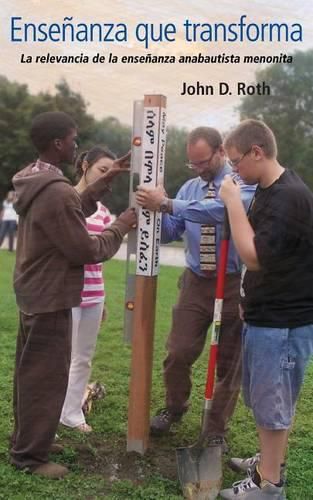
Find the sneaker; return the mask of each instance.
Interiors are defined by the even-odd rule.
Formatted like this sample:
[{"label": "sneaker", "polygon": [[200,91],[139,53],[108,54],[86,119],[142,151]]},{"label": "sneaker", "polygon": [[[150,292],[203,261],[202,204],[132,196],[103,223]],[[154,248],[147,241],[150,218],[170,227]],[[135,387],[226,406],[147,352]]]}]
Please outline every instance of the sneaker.
[{"label": "sneaker", "polygon": [[185,411],[179,413],[175,413],[165,407],[164,409],[159,410],[158,414],[154,416],[151,420],[150,425],[150,434],[153,436],[160,436],[168,433],[173,423],[176,423],[180,421]]},{"label": "sneaker", "polygon": [[273,484],[266,480],[262,480],[259,488],[254,482],[250,474],[248,477],[242,481],[238,481],[233,484],[232,488],[221,490],[219,494],[222,499],[229,500],[237,500],[235,499],[244,500],[287,500],[284,494],[283,487],[277,486]]},{"label": "sneaker", "polygon": [[247,473],[249,468],[250,469],[254,469],[256,465],[258,465],[260,461],[260,453],[257,453],[257,454],[251,457],[245,459],[239,458],[230,458],[229,462],[228,463],[229,467],[236,472],[240,472]]},{"label": "sneaker", "polygon": [[64,477],[69,471],[67,467],[52,462],[48,462],[48,463],[43,464],[33,468],[29,471],[33,474],[49,479],[59,479]]},{"label": "sneaker", "polygon": [[[256,466],[260,463],[260,453],[257,453],[253,456],[245,459],[239,458],[231,458],[228,462],[229,467],[236,472],[241,472],[247,474],[249,470],[254,471]],[[285,483],[287,482],[287,477],[286,464],[282,464],[280,470],[280,476],[281,480]]]},{"label": "sneaker", "polygon": [[221,446],[222,452],[222,453],[226,454],[229,450],[228,445],[224,437],[222,436],[217,435],[215,436],[209,436],[207,440],[207,445],[210,446]]}]

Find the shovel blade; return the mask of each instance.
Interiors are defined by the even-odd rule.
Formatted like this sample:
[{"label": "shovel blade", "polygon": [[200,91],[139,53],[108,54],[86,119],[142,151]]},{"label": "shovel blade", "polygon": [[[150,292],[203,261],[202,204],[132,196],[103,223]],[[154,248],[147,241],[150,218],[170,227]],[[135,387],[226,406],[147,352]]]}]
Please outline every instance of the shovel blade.
[{"label": "shovel blade", "polygon": [[221,488],[222,476],[222,453],[221,446],[200,447],[193,446],[185,448],[177,448],[176,455],[179,479],[182,486],[184,497],[189,500],[212,500],[216,499]]}]

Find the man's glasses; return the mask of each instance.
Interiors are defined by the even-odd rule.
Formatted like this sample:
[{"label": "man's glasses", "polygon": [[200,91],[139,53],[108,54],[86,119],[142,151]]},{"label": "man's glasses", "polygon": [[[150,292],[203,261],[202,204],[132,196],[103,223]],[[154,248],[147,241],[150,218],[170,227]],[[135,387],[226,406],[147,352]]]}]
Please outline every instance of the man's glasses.
[{"label": "man's glasses", "polygon": [[[237,166],[244,158],[246,156],[252,152],[253,147],[257,145],[253,145],[249,148],[249,149],[238,158],[234,160],[228,160],[231,167],[233,168]],[[262,148],[264,146],[262,145],[258,145],[258,146]]]},{"label": "man's glasses", "polygon": [[187,168],[192,169],[198,168],[202,166],[205,166],[210,164],[217,150],[215,150],[211,155],[209,158],[202,160],[194,162],[187,162],[185,165]]}]

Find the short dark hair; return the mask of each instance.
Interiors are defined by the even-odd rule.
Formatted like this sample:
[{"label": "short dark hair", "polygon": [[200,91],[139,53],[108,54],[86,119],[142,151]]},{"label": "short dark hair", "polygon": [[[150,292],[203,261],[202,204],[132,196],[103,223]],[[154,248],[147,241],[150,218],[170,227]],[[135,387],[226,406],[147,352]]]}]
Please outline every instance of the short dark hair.
[{"label": "short dark hair", "polygon": [[213,150],[217,150],[222,144],[222,137],[220,133],[214,128],[208,127],[199,127],[191,131],[188,137],[188,143],[194,145],[200,140],[204,140]]},{"label": "short dark hair", "polygon": [[86,161],[89,169],[92,165],[102,158],[108,158],[112,160],[116,160],[116,156],[109,148],[100,146],[97,145],[88,150],[81,153],[78,157],[75,163],[76,174],[78,181],[82,177],[83,173],[82,165],[84,161]]},{"label": "short dark hair", "polygon": [[39,153],[45,152],[48,148],[50,143],[55,139],[63,139],[68,135],[70,131],[77,128],[77,126],[73,119],[67,114],[63,112],[44,112],[34,117],[31,125],[30,136],[33,144]]}]

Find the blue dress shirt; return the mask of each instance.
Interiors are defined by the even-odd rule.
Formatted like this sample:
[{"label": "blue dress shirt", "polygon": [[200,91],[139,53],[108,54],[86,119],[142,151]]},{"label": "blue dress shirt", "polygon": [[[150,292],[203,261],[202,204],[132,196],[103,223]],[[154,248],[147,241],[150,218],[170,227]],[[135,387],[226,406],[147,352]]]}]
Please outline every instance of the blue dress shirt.
[{"label": "blue dress shirt", "polygon": [[[162,219],[162,243],[166,243],[184,238],[185,243],[186,265],[195,273],[201,276],[206,276],[200,269],[200,246],[201,224],[211,224],[216,226],[216,261],[218,265],[220,249],[221,237],[221,233],[224,217],[225,206],[219,195],[219,190],[223,179],[226,174],[233,173],[231,168],[227,163],[213,180],[216,195],[216,199],[204,199],[208,191],[208,182],[199,177],[187,181],[179,190],[176,197],[173,201],[173,215],[163,214]],[[228,273],[241,272],[241,262],[238,255],[235,250],[233,242],[231,239],[229,250],[227,270]],[[240,184],[241,198],[246,209],[248,209],[253,198],[256,187],[255,185],[251,186]]]}]

